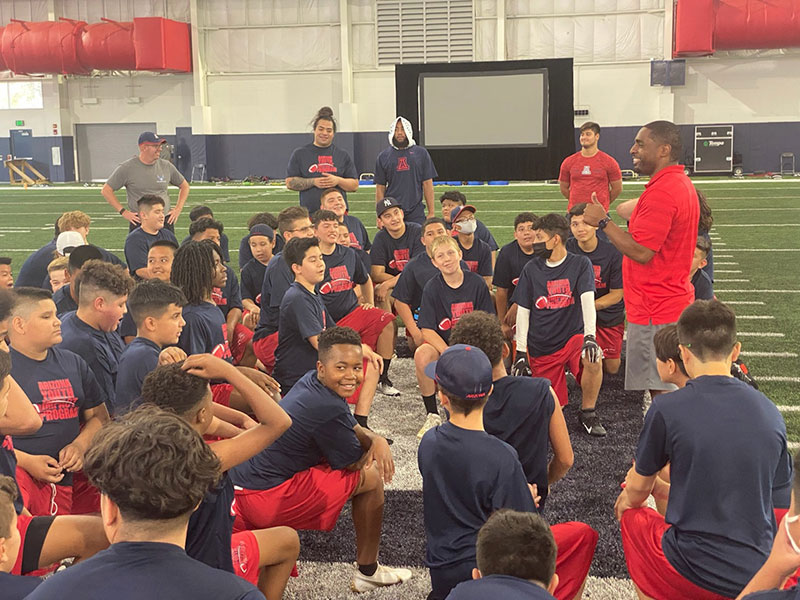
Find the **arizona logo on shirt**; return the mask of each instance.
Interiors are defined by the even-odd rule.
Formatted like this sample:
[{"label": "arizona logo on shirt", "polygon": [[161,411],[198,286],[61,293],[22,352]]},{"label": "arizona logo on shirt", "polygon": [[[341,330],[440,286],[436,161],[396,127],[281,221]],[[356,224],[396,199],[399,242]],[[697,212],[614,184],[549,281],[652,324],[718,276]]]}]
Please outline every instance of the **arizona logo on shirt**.
[{"label": "arizona logo on shirt", "polygon": [[592,175],[591,170],[589,165],[585,165],[582,170],[581,175]]},{"label": "arizona logo on shirt", "polygon": [[333,162],[333,156],[326,156],[318,155],[318,164],[312,164],[308,169],[310,173],[336,173],[337,169]]},{"label": "arizona logo on shirt", "polygon": [[534,303],[536,308],[540,310],[553,310],[565,308],[574,304],[574,300],[569,279],[559,279],[547,282],[548,296],[539,296]]},{"label": "arizona logo on shirt", "polygon": [[406,171],[410,169],[408,162],[407,157],[398,157],[398,161],[396,169],[398,171]]},{"label": "arizona logo on shirt", "polygon": [[362,248],[356,236],[353,232],[349,232],[350,242],[350,248],[361,250]]},{"label": "arizona logo on shirt", "polygon": [[71,419],[78,417],[77,398],[74,393],[70,380],[67,378],[62,379],[38,382],[39,390],[42,396],[42,400],[41,404],[34,404],[34,408],[38,411],[43,421],[55,421]]},{"label": "arizona logo on shirt", "polygon": [[389,262],[389,267],[402,272],[405,266],[409,261],[410,259],[410,251],[407,247],[402,249],[395,249],[393,252],[394,259]]},{"label": "arizona logo on shirt", "polygon": [[603,289],[607,287],[607,285],[601,278],[601,266],[597,265],[593,265],[594,276],[595,282],[595,287],[598,289]]}]

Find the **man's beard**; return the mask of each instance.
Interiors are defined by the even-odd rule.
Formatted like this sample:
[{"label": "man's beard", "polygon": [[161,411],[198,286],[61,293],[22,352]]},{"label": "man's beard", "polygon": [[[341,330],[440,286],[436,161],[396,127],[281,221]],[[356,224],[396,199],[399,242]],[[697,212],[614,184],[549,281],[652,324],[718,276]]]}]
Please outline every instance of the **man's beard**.
[{"label": "man's beard", "polygon": [[397,140],[396,136],[393,136],[392,140],[393,144],[396,148],[404,148],[408,147],[409,143],[408,138],[407,138],[401,142]]}]

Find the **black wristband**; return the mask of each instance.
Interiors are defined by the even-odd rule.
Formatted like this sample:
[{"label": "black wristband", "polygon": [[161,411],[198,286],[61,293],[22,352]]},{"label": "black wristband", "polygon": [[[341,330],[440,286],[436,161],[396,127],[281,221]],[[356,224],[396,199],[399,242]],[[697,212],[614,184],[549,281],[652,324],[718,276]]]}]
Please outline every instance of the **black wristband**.
[{"label": "black wristband", "polygon": [[598,229],[603,230],[610,221],[610,217],[606,216],[606,217],[600,220],[597,225]]},{"label": "black wristband", "polygon": [[123,207],[118,211],[121,216],[127,209],[124,207]]}]

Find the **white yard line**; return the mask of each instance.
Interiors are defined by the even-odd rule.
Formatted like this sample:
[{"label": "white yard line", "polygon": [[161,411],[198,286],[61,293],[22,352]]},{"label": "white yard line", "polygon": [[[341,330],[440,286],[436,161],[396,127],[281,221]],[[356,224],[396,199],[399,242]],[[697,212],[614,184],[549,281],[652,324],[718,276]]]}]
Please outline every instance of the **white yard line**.
[{"label": "white yard line", "polygon": [[736,315],[736,319],[753,320],[775,320],[775,317],[771,315]]},{"label": "white yard line", "polygon": [[726,301],[725,304],[730,305],[765,305],[765,302],[761,301]]},{"label": "white yard line", "polygon": [[739,331],[736,336],[743,337],[785,337],[785,334],[780,332],[743,332]]},{"label": "white yard line", "polygon": [[794,358],[798,357],[798,354],[794,352],[778,352],[756,351],[743,351],[739,354],[743,356],[762,357],[789,358]]}]

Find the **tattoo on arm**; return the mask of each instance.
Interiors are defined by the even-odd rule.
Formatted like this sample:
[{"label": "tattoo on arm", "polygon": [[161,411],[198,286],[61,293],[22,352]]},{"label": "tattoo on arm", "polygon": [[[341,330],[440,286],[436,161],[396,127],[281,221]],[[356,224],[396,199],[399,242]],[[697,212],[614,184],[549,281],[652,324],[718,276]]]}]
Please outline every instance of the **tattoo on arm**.
[{"label": "tattoo on arm", "polygon": [[314,187],[314,179],[310,178],[293,177],[287,182],[287,186],[290,190],[297,191],[303,191]]}]

